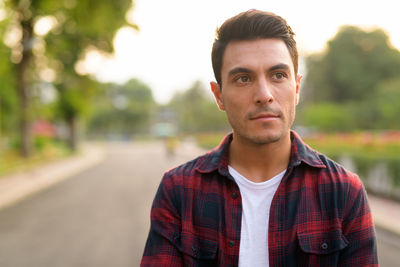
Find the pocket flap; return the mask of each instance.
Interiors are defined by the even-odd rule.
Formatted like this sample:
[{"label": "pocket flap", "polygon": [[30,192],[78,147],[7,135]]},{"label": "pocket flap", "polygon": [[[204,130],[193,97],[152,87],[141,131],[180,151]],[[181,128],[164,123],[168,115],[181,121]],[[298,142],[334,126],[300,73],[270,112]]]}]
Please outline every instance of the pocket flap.
[{"label": "pocket flap", "polygon": [[175,236],[174,240],[178,248],[181,252],[189,255],[197,259],[214,259],[216,255],[218,246],[217,242],[200,238],[192,234],[188,233],[182,233],[178,236]]},{"label": "pocket flap", "polygon": [[306,253],[319,254],[328,254],[344,249],[348,244],[347,240],[340,230],[332,230],[324,232],[322,231],[309,232],[305,231],[306,232],[298,232],[297,234],[301,250]]}]

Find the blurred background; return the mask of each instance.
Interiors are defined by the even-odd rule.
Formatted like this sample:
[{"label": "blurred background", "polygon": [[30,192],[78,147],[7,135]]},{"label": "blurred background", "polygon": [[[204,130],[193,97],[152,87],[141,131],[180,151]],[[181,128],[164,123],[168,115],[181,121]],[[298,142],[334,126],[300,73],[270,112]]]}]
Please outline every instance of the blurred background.
[{"label": "blurred background", "polygon": [[[230,129],[224,113],[218,110],[207,84],[214,79],[210,54],[216,28],[226,19],[240,12],[253,8],[271,11],[285,18],[296,33],[300,56],[300,71],[303,75],[300,102],[294,127],[309,144],[360,175],[368,192],[378,230],[380,266],[397,266],[400,259],[400,231],[396,219],[400,219],[400,32],[398,28],[398,1],[344,1],[325,2],[316,0],[271,2],[258,0],[250,1],[118,0],[0,0],[0,266],[138,266],[149,225],[149,213],[152,199],[164,171],[188,160],[217,145]],[[50,187],[61,176],[71,178]],[[23,192],[19,188],[35,188]]]}]

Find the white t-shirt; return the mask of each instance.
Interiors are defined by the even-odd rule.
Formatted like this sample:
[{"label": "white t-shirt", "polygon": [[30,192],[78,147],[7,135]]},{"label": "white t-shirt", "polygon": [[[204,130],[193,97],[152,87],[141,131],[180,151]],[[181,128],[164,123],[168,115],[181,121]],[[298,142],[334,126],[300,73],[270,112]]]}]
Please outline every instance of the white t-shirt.
[{"label": "white t-shirt", "polygon": [[248,267],[269,266],[268,239],[268,230],[270,206],[274,195],[286,171],[286,170],[280,173],[274,177],[264,182],[256,183],[249,180],[243,176],[230,166],[228,166],[229,172],[235,180],[239,187],[242,199],[242,209],[241,232],[239,256],[239,267]]}]

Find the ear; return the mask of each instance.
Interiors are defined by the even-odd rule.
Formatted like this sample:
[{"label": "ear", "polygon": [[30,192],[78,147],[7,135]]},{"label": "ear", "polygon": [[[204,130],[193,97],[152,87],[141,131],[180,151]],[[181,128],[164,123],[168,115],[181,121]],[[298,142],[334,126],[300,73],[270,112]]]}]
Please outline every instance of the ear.
[{"label": "ear", "polygon": [[221,89],[220,85],[218,83],[214,82],[210,82],[211,90],[214,95],[216,102],[220,110],[225,111],[225,109],[222,98]]},{"label": "ear", "polygon": [[296,106],[299,102],[300,94],[300,88],[301,80],[303,76],[301,75],[297,75],[296,80]]}]

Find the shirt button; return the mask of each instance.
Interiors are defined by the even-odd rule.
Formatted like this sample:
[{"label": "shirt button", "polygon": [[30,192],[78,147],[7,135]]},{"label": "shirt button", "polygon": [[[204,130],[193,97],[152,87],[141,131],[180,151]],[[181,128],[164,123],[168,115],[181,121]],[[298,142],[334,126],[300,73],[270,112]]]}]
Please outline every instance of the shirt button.
[{"label": "shirt button", "polygon": [[232,193],[232,198],[235,199],[238,197],[238,194],[235,192]]},{"label": "shirt button", "polygon": [[228,245],[229,243],[229,247],[233,247],[235,243],[235,242],[231,240],[232,241],[229,241]]},{"label": "shirt button", "polygon": [[194,255],[197,256],[197,251],[196,247],[192,246],[192,250]]},{"label": "shirt button", "polygon": [[324,250],[328,249],[328,244],[326,243],[322,243],[321,246],[322,249]]}]

